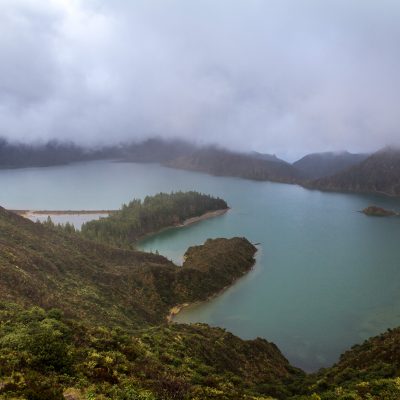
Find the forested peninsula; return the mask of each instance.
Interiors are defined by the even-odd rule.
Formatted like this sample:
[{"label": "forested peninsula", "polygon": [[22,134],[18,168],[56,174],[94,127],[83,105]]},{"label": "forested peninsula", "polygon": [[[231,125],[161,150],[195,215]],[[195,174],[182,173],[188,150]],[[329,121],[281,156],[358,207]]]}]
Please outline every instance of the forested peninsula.
[{"label": "forested peninsula", "polygon": [[133,248],[136,241],[144,236],[168,227],[178,226],[190,219],[203,216],[208,213],[216,211],[226,211],[228,207],[227,203],[222,199],[203,194],[193,191],[188,192],[160,193],[153,196],[146,196],[143,201],[136,199],[128,203],[123,205],[121,209],[111,214],[107,217],[87,222],[82,226],[81,233],[85,238],[122,247]]},{"label": "forested peninsula", "polygon": [[[210,399],[225,400],[288,400],[394,400],[400,398],[400,329],[392,330],[352,348],[342,356],[337,364],[316,374],[308,375],[290,364],[275,345],[263,339],[243,340],[222,329],[202,324],[185,325],[167,323],[166,318],[171,308],[179,304],[205,300],[236,280],[252,268],[256,249],[246,238],[214,239],[188,249],[183,266],[178,267],[161,255],[144,253],[130,248],[127,240],[109,240],[89,240],[81,234],[49,224],[36,223],[0,208],[0,399],[55,400],[206,400]],[[156,196],[134,205],[134,210],[146,210],[143,215],[150,216],[149,206],[159,216],[164,205],[176,205],[174,200],[182,198],[182,194]],[[207,206],[194,206],[178,217],[184,219],[194,212],[203,212],[212,203],[217,208],[226,203],[191,194],[187,198],[203,199]],[[162,220],[158,218],[150,225],[152,230],[169,221],[167,212]]]}]

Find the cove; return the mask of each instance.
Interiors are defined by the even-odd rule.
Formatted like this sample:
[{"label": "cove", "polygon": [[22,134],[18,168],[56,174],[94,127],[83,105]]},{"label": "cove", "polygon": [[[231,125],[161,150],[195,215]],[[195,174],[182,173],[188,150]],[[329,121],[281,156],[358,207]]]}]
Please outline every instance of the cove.
[{"label": "cove", "polygon": [[400,248],[398,241],[400,230],[400,218],[370,218],[357,212],[370,204],[377,204],[385,208],[400,210],[400,200],[369,195],[355,195],[310,191],[297,186],[210,176],[198,173],[174,170],[151,164],[93,162],[54,167],[0,171],[0,206],[17,209],[114,209],[135,197],[142,197],[162,191],[196,190],[225,198],[232,209],[226,214],[185,227],[165,230],[140,242],[140,248],[147,251],[156,251],[176,261],[180,261],[187,247],[204,242],[207,238],[241,236],[260,244],[255,267],[251,272],[218,297],[206,303],[184,309],[176,318],[176,322],[203,322],[222,327],[244,338],[262,337],[274,342],[292,363],[308,371],[312,371],[335,362],[343,351],[371,336],[400,325]]}]

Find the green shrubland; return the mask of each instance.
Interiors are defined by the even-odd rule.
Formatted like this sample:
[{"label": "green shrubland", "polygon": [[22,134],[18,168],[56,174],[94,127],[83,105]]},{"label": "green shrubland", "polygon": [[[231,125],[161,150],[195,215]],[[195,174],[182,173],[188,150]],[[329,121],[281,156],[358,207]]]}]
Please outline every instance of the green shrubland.
[{"label": "green shrubland", "polygon": [[[184,264],[180,267],[163,257],[126,248],[124,240],[89,240],[71,229],[61,229],[50,222],[44,224],[34,223],[0,208],[0,399],[55,400],[61,399],[74,400],[206,400],[210,399],[231,400],[241,399],[254,400],[400,400],[400,328],[391,330],[354,347],[342,355],[338,363],[315,374],[306,374],[290,365],[275,345],[263,339],[243,340],[224,330],[203,324],[184,325],[167,323],[166,318],[171,308],[180,304],[206,300],[250,270],[254,262],[255,247],[244,238],[207,240],[203,245],[190,247],[186,252]],[[171,198],[158,195],[156,202],[145,200],[144,204],[170,204]]]}]

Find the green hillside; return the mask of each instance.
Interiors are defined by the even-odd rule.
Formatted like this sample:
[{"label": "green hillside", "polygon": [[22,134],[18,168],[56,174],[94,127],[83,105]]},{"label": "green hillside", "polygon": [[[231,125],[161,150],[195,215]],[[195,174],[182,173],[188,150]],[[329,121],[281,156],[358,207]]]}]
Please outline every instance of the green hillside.
[{"label": "green hillside", "polygon": [[202,148],[189,154],[181,156],[165,163],[166,166],[174,168],[202,172],[218,176],[230,176],[253,180],[266,181],[289,183],[297,183],[299,180],[299,172],[291,164],[272,156],[258,154],[234,152],[210,146]]},{"label": "green hillside", "polygon": [[200,325],[193,326],[169,325],[165,322],[170,308],[181,303],[205,300],[233,282],[251,268],[254,263],[255,247],[243,238],[207,240],[205,244],[188,249],[184,265],[180,268],[161,256],[130,250],[117,249],[83,239],[78,235],[27,220],[0,208],[0,315],[0,398],[61,399],[69,387],[74,395],[70,398],[159,399],[216,398],[236,398],[240,395],[257,393],[256,385],[262,385],[264,391],[281,392],[285,381],[291,381],[299,372],[292,368],[276,347],[264,340],[244,341],[221,329]]},{"label": "green hillside", "polygon": [[46,311],[36,307],[25,310],[17,306],[0,304],[0,399],[114,399],[118,400],[129,399],[151,400],[160,399],[253,399],[259,385],[263,390],[278,393],[285,392],[285,384],[293,381],[293,377],[300,372],[293,369],[275,346],[264,340],[244,341],[218,328],[211,328],[205,325],[163,325],[142,330],[133,335],[120,328],[111,328],[66,318],[56,309]]},{"label": "green hillside", "polygon": [[170,308],[178,304],[202,300],[224,288],[251,268],[254,263],[255,247],[246,240],[241,238],[208,240],[204,245],[190,248],[183,267],[178,267],[162,256],[130,250],[117,249],[83,239],[77,235],[29,221],[0,208],[0,286],[1,300],[13,301],[28,305],[38,305],[45,308],[54,307],[61,308],[67,315],[87,320],[122,325],[154,323],[163,321]]},{"label": "green hillside", "polygon": [[275,345],[263,339],[243,340],[220,328],[212,328],[204,324],[184,325],[167,323],[166,318],[170,309],[176,305],[204,300],[220,291],[252,268],[256,248],[244,238],[208,240],[202,245],[187,249],[183,266],[179,267],[161,256],[117,248],[83,239],[80,235],[30,221],[0,208],[0,399],[55,400],[90,400],[94,399],[139,400],[196,400],[209,399],[232,400],[240,399],[319,400],[396,400],[400,398],[400,329],[394,329],[354,347],[343,355],[337,364],[316,374],[308,375],[290,365]]},{"label": "green hillside", "polygon": [[337,364],[329,368],[324,369],[315,375],[311,375],[304,380],[303,388],[298,390],[306,393],[313,393],[313,396],[296,396],[295,400],[330,400],[334,399],[341,400],[400,400],[400,328],[396,328],[372,338],[359,345],[355,345],[341,356]]},{"label": "green hillside", "polygon": [[314,181],[305,183],[305,186],[314,189],[333,191],[386,194],[390,196],[400,196],[400,150],[396,148],[387,147],[373,154],[359,164],[353,166],[330,177],[321,178]]}]

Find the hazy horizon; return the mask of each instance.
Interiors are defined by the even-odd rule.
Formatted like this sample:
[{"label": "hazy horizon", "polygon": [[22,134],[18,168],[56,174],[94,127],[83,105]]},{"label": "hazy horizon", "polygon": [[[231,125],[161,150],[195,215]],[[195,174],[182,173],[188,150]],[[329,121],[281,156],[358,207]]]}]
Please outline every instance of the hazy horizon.
[{"label": "hazy horizon", "polygon": [[178,138],[199,144],[216,144],[235,150],[275,154],[289,162],[309,153],[326,151],[373,152],[387,145],[400,145],[397,105],[400,99],[400,55],[398,51],[400,4],[393,0],[375,1],[314,0],[230,1],[226,0],[193,2],[174,0],[167,4],[160,0],[135,1],[75,0],[2,0],[0,8],[0,137],[30,143],[54,139],[92,146],[144,140],[151,137]]},{"label": "hazy horizon", "polygon": [[135,140],[128,139],[124,141],[106,144],[92,143],[80,144],[79,141],[75,141],[65,138],[53,138],[49,140],[19,141],[5,138],[0,136],[0,146],[3,140],[7,145],[18,146],[32,146],[32,148],[40,148],[48,145],[63,146],[76,146],[87,152],[102,150],[112,146],[121,147],[132,145],[139,145],[144,144],[149,141],[163,142],[167,144],[175,143],[182,145],[187,145],[199,150],[204,149],[210,149],[247,154],[257,153],[261,155],[268,155],[275,156],[280,159],[289,163],[293,163],[308,155],[319,154],[330,154],[339,155],[344,153],[357,154],[372,154],[386,148],[394,148],[400,150],[400,146],[386,146],[376,149],[371,152],[351,152],[346,149],[340,150],[330,150],[328,149],[315,152],[305,153],[297,152],[294,148],[287,152],[293,157],[286,157],[276,153],[264,152],[254,149],[247,150],[235,149],[231,149],[221,144],[211,142],[205,143],[200,143],[183,138],[176,137],[166,138],[156,136]]}]

